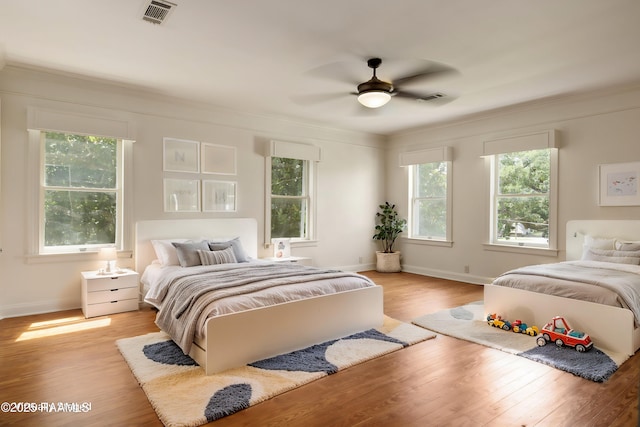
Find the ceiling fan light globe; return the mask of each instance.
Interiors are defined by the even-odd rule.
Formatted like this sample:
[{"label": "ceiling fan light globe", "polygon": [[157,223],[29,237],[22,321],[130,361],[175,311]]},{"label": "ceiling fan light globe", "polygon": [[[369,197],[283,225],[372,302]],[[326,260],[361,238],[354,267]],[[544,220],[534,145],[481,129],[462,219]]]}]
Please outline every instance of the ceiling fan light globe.
[{"label": "ceiling fan light globe", "polygon": [[370,108],[378,108],[388,103],[392,96],[388,92],[382,91],[366,91],[368,92],[363,92],[358,95],[358,101],[364,106]]}]

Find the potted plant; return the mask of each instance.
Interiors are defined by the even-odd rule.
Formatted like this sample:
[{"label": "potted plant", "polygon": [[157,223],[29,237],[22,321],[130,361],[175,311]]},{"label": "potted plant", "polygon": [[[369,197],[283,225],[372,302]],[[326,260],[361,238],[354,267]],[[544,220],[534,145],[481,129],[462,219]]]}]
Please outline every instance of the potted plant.
[{"label": "potted plant", "polygon": [[392,249],[397,238],[404,230],[406,226],[406,220],[399,217],[394,205],[386,201],[385,204],[379,205],[380,211],[376,213],[376,220],[375,233],[372,239],[381,241],[382,251],[376,251],[376,270],[380,272],[397,272],[401,271],[400,260],[400,252]]}]

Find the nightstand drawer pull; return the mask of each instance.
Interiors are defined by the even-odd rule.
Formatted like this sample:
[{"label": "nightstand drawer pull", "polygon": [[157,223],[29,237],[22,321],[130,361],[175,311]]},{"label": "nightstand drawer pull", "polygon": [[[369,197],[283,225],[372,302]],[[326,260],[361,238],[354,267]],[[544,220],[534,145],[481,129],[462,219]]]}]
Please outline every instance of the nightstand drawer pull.
[{"label": "nightstand drawer pull", "polygon": [[111,292],[114,292],[120,290],[117,288],[115,289],[110,289]]},{"label": "nightstand drawer pull", "polygon": [[109,279],[114,280],[116,280],[120,278],[118,277],[112,277]]}]

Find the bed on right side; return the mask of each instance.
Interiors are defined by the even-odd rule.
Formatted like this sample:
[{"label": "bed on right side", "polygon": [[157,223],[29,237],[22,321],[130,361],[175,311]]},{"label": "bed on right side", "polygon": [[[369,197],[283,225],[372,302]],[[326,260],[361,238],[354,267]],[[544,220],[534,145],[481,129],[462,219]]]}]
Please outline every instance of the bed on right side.
[{"label": "bed on right side", "polygon": [[566,229],[566,262],[525,267],[508,272],[495,279],[492,283],[484,286],[484,307],[486,313],[496,313],[509,320],[519,319],[527,323],[541,327],[555,316],[564,316],[573,328],[588,333],[596,346],[627,355],[633,355],[640,347],[640,220],[578,220],[568,222]]}]

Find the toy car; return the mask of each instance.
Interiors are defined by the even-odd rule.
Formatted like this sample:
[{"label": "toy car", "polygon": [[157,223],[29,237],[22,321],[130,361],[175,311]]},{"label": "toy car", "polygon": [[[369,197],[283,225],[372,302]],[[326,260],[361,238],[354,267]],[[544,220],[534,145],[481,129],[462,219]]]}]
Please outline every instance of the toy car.
[{"label": "toy car", "polygon": [[571,329],[566,321],[563,317],[556,316],[541,329],[539,336],[536,341],[539,346],[544,346],[548,342],[554,342],[559,347],[566,346],[573,347],[579,352],[584,352],[589,350],[594,346],[588,334]]},{"label": "toy car", "polygon": [[539,331],[538,327],[534,326],[529,327],[526,323],[524,323],[520,320],[516,320],[511,324],[513,332],[526,334],[532,336],[536,336],[539,332]]},{"label": "toy car", "polygon": [[507,331],[511,329],[511,325],[510,322],[502,319],[501,316],[494,314],[489,314],[487,317],[487,321],[489,325],[495,327],[500,328]]}]

